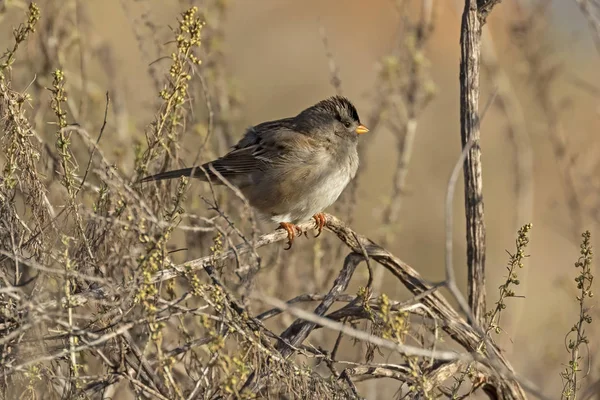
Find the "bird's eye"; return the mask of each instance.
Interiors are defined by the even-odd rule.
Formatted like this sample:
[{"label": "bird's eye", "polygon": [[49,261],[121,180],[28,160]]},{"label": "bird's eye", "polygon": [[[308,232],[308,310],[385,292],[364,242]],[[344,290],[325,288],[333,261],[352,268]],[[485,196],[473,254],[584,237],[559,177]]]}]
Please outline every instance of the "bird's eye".
[{"label": "bird's eye", "polygon": [[351,126],[351,122],[347,121],[346,122],[345,120],[344,125],[346,128],[350,128]]}]

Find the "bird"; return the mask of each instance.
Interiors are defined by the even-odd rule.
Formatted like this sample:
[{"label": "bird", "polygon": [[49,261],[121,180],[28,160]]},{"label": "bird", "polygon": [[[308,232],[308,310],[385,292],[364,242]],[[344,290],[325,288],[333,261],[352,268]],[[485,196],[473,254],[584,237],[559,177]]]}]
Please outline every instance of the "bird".
[{"label": "bird", "polygon": [[216,184],[224,184],[219,175],[238,189],[262,218],[276,223],[287,232],[287,249],[291,249],[294,238],[303,233],[296,225],[312,218],[316,221],[318,232],[315,237],[319,236],[326,222],[323,211],[335,202],[356,174],[359,166],[357,147],[359,136],[370,130],[361,123],[356,107],[347,98],[338,95],[327,98],[303,110],[295,116],[261,123],[247,129],[242,139],[223,156],[200,166],[168,171],[144,177],[139,182],[157,181],[182,177],[190,177]]}]

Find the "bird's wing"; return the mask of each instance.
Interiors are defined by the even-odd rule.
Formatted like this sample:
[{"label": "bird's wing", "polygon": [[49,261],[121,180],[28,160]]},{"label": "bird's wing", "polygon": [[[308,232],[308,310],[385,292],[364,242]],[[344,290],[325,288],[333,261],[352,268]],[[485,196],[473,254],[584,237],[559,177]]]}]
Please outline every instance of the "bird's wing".
[{"label": "bird's wing", "polygon": [[243,139],[226,155],[203,166],[207,171],[209,164],[217,171],[226,178],[232,178],[239,175],[247,175],[300,158],[309,151],[311,138],[294,130],[289,126],[278,121],[264,123],[249,129]]},{"label": "bird's wing", "polygon": [[302,162],[310,156],[312,139],[306,135],[293,130],[293,119],[284,119],[276,121],[266,122],[251,128],[247,130],[245,135],[232,149],[229,153],[213,161],[204,164],[200,167],[194,167],[173,171],[169,171],[143,178],[142,182],[153,180],[173,179],[182,176],[189,176],[203,180],[207,180],[207,176],[213,182],[217,184],[221,183],[212,171],[212,168],[233,184],[252,183],[252,174],[283,164]]}]

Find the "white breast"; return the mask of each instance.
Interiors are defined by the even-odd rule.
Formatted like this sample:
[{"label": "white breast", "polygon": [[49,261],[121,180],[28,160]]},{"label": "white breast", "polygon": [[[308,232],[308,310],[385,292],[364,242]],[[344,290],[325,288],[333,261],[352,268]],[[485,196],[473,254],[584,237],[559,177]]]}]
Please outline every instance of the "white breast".
[{"label": "white breast", "polygon": [[331,163],[328,165],[335,165],[335,168],[329,168],[323,174],[316,176],[314,182],[309,189],[299,193],[296,204],[285,215],[275,215],[271,218],[275,223],[288,222],[297,223],[309,220],[313,215],[323,211],[337,200],[350,181],[355,176],[358,166],[358,157],[356,151],[347,154],[347,159],[343,162],[331,160],[331,155],[327,155]]},{"label": "white breast", "polygon": [[315,210],[319,209],[313,213],[321,212],[336,201],[350,181],[352,177],[347,169],[343,170],[338,170],[330,174],[323,179],[322,184],[310,195]]}]

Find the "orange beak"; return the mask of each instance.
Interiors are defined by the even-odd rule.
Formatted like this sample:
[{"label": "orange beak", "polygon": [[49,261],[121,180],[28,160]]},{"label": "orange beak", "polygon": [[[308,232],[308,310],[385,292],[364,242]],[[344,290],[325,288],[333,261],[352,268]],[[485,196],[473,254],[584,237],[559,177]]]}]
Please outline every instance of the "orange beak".
[{"label": "orange beak", "polygon": [[356,128],[355,132],[360,135],[361,134],[367,133],[369,130],[368,128],[361,124]]}]

